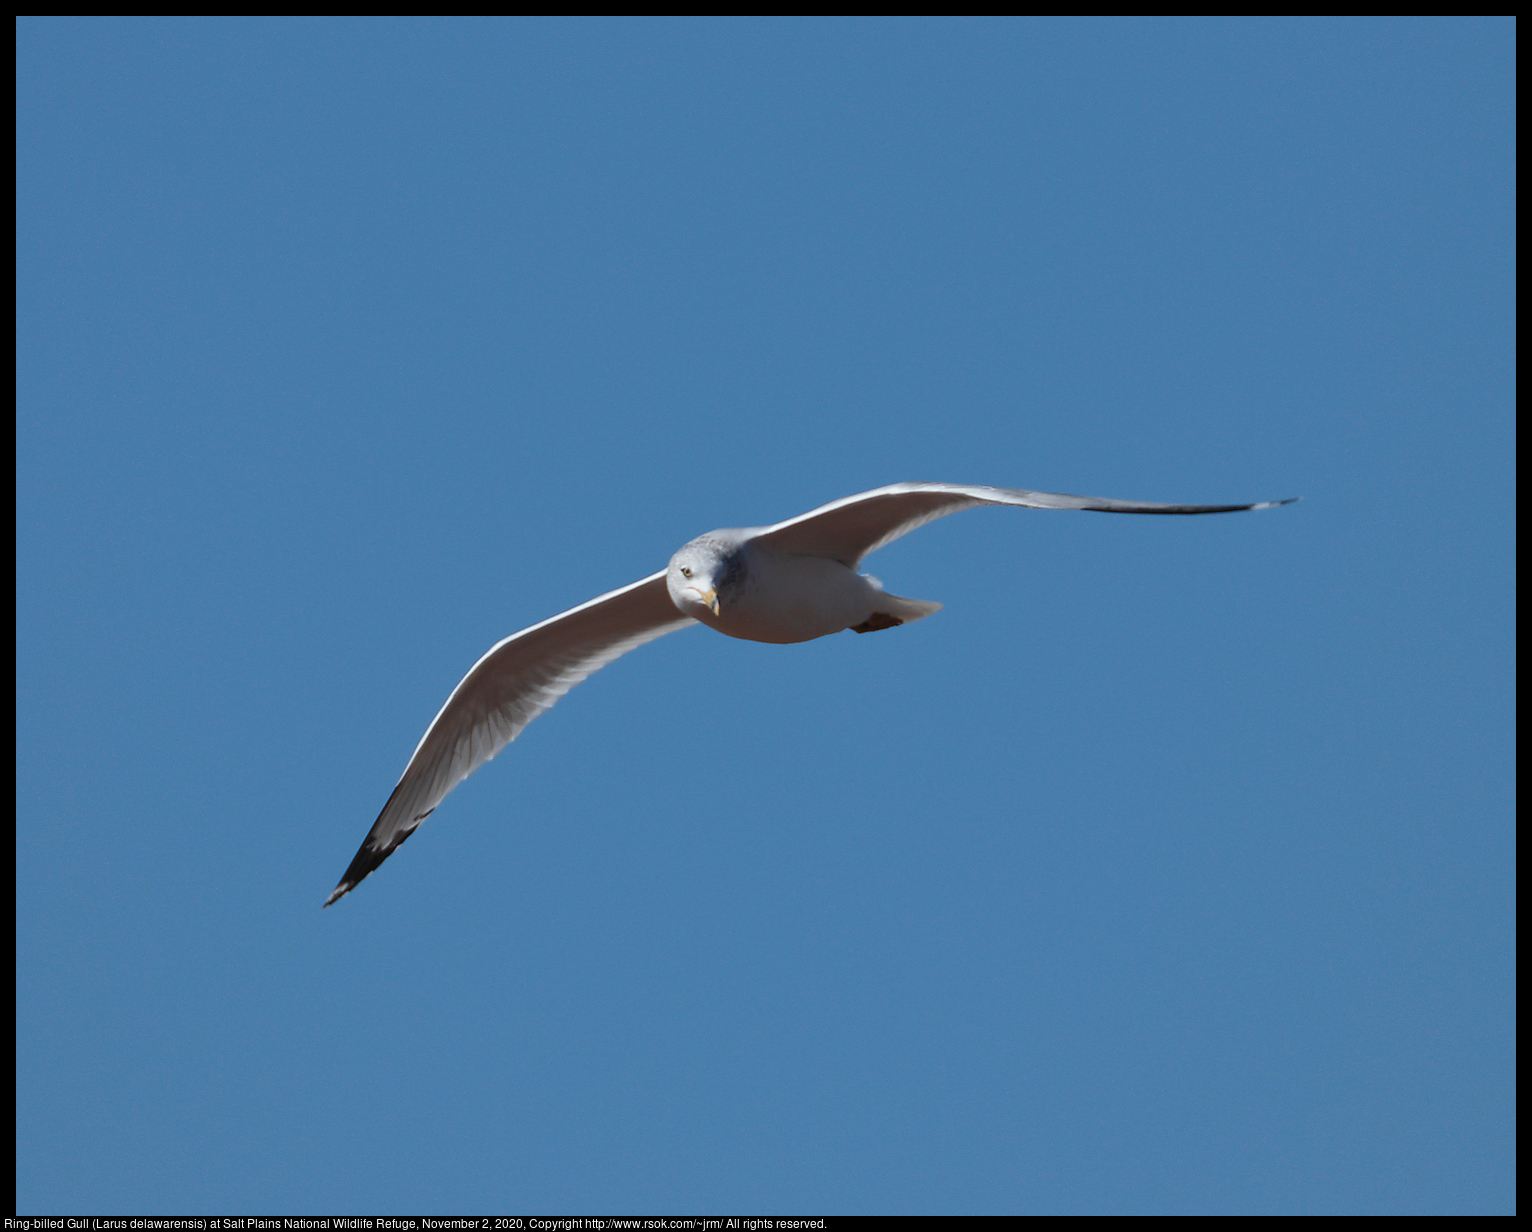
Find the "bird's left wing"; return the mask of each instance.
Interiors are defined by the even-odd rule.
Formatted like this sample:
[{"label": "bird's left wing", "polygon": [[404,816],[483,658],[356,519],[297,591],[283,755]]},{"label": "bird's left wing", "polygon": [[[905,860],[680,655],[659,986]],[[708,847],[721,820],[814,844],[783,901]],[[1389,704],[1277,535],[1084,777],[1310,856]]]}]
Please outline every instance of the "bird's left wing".
[{"label": "bird's left wing", "polygon": [[1046,509],[1083,510],[1123,513],[1175,515],[1222,513],[1266,508],[1292,502],[1278,501],[1231,505],[1180,505],[1080,496],[984,486],[931,483],[899,483],[847,497],[755,533],[753,539],[781,553],[828,557],[855,568],[864,556],[927,523],[956,512],[984,505],[1004,505]]},{"label": "bird's left wing", "polygon": [[425,733],[387,803],[325,906],[337,900],[378,867],[458,784],[517,737],[523,728],[581,681],[616,658],[653,639],[695,623],[677,610],[667,594],[664,570],[509,636],[490,649],[459,683]]}]

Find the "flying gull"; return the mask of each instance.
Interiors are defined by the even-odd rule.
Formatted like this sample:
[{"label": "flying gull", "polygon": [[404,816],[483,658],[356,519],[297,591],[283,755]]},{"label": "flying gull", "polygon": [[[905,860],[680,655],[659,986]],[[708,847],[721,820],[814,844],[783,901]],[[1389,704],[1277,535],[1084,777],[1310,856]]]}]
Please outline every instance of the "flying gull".
[{"label": "flying gull", "polygon": [[644,643],[699,622],[731,637],[780,644],[802,642],[846,630],[865,634],[920,620],[943,605],[889,595],[876,578],[856,571],[863,557],[928,522],[962,510],[987,505],[1159,515],[1213,514],[1276,507],[1292,500],[1233,505],[1175,505],[952,484],[904,482],[853,495],[773,526],[715,530],[683,545],[665,569],[511,635],[485,653],[453,691],[424,734],[385,806],[325,906],[345,895],[387,859],[456,786],[515,739],[525,726],[598,669]]}]

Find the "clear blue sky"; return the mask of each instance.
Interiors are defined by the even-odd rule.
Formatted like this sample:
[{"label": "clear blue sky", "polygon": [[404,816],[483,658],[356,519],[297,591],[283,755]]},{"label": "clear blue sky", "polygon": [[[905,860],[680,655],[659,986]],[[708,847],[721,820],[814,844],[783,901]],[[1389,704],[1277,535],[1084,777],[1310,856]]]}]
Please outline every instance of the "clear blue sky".
[{"label": "clear blue sky", "polygon": [[[1513,1208],[1513,22],[1507,19],[1364,21],[133,21],[30,18],[19,23],[18,820],[18,1199],[21,1212],[536,1212],[1509,1213]],[[461,789],[357,893],[320,912],[429,720],[462,674],[495,639],[655,569],[698,532],[776,520],[864,488],[920,478],[1192,503],[1305,497],[1277,512],[1186,520],[981,509],[927,527],[868,561],[894,592],[947,604],[919,626],[782,648],[731,641],[699,627],[644,648],[581,686]]]}]

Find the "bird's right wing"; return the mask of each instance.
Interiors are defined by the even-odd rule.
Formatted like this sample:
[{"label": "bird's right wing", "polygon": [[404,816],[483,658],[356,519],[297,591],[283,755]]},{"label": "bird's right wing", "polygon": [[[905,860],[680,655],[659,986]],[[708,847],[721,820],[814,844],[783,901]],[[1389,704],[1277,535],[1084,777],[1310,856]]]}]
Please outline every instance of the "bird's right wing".
[{"label": "bird's right wing", "polygon": [[653,639],[695,623],[676,609],[667,592],[664,570],[509,636],[490,649],[459,683],[425,733],[387,803],[325,906],[350,891],[392,853],[457,785],[516,738],[523,728],[581,681],[616,658]]},{"label": "bird's right wing", "polygon": [[1185,515],[1232,512],[1272,507],[1291,501],[1278,501],[1231,505],[1180,505],[1090,497],[983,486],[934,483],[899,483],[847,497],[757,532],[753,539],[781,553],[827,557],[855,568],[864,556],[921,526],[952,513],[983,505],[1004,505],[1046,509],[1081,510],[1142,514]]}]

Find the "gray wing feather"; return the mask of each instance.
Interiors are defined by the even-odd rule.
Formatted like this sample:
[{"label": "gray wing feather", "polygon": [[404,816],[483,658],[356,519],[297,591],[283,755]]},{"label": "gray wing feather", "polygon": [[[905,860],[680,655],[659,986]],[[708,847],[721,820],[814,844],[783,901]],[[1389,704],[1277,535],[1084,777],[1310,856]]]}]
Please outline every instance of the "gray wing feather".
[{"label": "gray wing feather", "polygon": [[392,853],[461,781],[495,756],[533,720],[577,684],[613,660],[647,642],[696,622],[678,612],[670,599],[662,571],[507,637],[489,650],[459,683],[426,731],[395,788],[344,876],[326,901],[326,907],[348,892]]},{"label": "gray wing feather", "polygon": [[1267,508],[1292,502],[1288,500],[1231,505],[1182,505],[1120,500],[993,487],[929,483],[903,483],[880,488],[838,500],[802,515],[763,529],[754,536],[755,540],[783,553],[827,557],[855,568],[866,555],[933,520],[980,505],[1004,505],[1045,509],[1060,509],[1142,514],[1185,515],[1231,512]]}]

